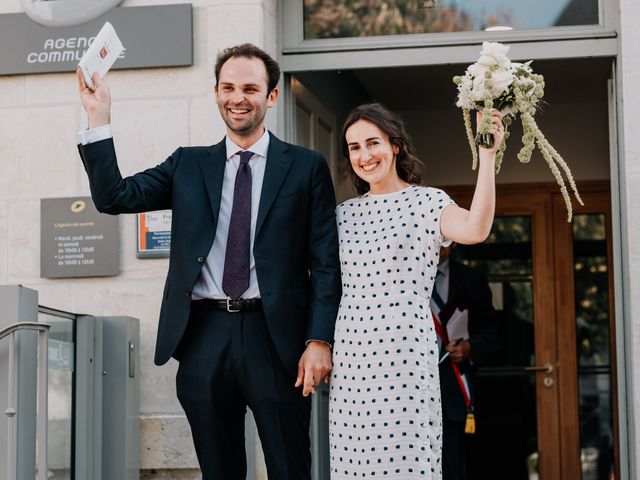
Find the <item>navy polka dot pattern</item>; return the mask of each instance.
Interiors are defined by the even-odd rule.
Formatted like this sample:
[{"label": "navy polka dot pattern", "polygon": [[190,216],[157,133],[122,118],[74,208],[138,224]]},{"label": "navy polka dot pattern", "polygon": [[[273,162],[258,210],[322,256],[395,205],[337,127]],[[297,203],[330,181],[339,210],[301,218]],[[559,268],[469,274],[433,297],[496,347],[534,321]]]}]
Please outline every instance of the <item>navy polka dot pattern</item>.
[{"label": "navy polka dot pattern", "polygon": [[430,296],[436,273],[440,247],[449,243],[440,233],[439,222],[442,210],[453,201],[441,190],[418,186],[411,186],[397,192],[377,195],[368,193],[339,205],[337,212],[343,293],[336,325],[329,409],[331,465],[331,479],[381,478],[388,480],[441,480],[441,456],[442,424],[438,370],[438,345],[429,307]]}]

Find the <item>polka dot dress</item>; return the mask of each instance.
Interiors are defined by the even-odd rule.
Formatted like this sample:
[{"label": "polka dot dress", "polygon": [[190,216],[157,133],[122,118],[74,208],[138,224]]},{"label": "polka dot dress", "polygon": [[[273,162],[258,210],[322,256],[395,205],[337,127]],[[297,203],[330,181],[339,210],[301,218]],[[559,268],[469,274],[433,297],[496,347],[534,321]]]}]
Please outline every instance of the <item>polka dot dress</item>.
[{"label": "polka dot dress", "polygon": [[332,480],[363,478],[378,478],[388,480],[432,480],[441,478],[441,451],[442,425],[438,371],[438,344],[429,307],[430,296],[436,273],[440,247],[447,243],[440,233],[439,221],[442,210],[453,201],[440,189],[411,186],[397,192],[376,195],[368,193],[339,205],[337,212],[343,293],[336,325],[329,407],[331,464]]}]

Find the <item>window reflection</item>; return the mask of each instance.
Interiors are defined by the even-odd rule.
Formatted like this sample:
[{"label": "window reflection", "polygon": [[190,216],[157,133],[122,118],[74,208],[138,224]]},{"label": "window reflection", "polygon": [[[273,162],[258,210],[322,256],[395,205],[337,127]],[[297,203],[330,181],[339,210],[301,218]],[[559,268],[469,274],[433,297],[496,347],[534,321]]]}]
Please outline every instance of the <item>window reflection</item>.
[{"label": "window reflection", "polygon": [[492,27],[506,26],[516,29],[537,29],[561,26],[598,25],[598,0],[538,0],[534,1],[516,0],[390,0],[384,1],[362,0],[304,0],[304,39],[343,38],[445,32],[480,31]]},{"label": "window reflection", "polygon": [[71,479],[73,432],[73,387],[75,364],[74,351],[74,325],[72,320],[47,314],[39,313],[39,321],[52,325],[49,333],[48,350],[49,369],[48,374],[48,478],[52,480],[67,480]]},{"label": "window reflection", "polygon": [[610,345],[609,290],[605,217],[601,214],[586,214],[573,216],[574,279],[576,324],[576,332],[579,392],[581,463],[583,480],[609,480],[612,476],[614,467],[611,392],[611,356]]},{"label": "window reflection", "polygon": [[535,374],[527,373],[523,367],[535,365],[535,344],[532,277],[531,217],[526,216],[496,217],[488,240],[484,244],[465,246],[460,244],[452,254],[464,263],[485,273],[490,283],[500,338],[500,346],[493,357],[477,368],[475,395],[477,430],[470,442],[468,453],[467,474],[469,480],[530,480],[538,475],[537,451],[538,447]]}]

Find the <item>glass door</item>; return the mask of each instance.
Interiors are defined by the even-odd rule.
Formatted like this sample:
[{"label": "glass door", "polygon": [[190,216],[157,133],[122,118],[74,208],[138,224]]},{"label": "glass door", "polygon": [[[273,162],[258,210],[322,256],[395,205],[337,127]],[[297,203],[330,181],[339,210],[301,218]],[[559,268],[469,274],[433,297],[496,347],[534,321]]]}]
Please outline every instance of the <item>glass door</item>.
[{"label": "glass door", "polygon": [[[614,322],[611,259],[610,195],[607,187],[593,184],[583,189],[584,206],[575,207],[572,223],[567,223],[564,203],[553,187],[499,188],[496,216],[490,237],[483,245],[457,246],[454,254],[461,262],[485,272],[491,287],[501,340],[499,349],[482,364],[476,365],[475,392],[476,434],[467,438],[467,479],[550,480],[562,479],[607,480],[618,478],[617,414],[616,410]],[[461,205],[471,200],[467,192],[447,189]]]},{"label": "glass door", "polygon": [[553,319],[553,291],[550,275],[552,268],[552,238],[550,234],[552,206],[550,195],[538,193],[524,194],[502,194],[498,195],[497,213],[490,236],[484,244],[469,246],[460,245],[454,251],[457,258],[469,266],[483,271],[489,280],[498,324],[500,347],[482,364],[478,364],[474,382],[476,434],[467,437],[467,479],[549,480],[560,479],[558,390],[557,386],[556,335]]},{"label": "glass door", "polygon": [[577,206],[571,224],[562,218],[563,203],[559,195],[554,195],[554,249],[565,253],[556,257],[556,305],[559,333],[559,361],[564,367],[561,372],[566,375],[559,388],[562,423],[572,427],[563,427],[563,457],[569,460],[563,464],[563,478],[573,478],[585,480],[611,480],[619,477],[617,417],[616,411],[615,366],[614,321],[611,255],[610,192],[592,192],[583,194],[585,206]]}]

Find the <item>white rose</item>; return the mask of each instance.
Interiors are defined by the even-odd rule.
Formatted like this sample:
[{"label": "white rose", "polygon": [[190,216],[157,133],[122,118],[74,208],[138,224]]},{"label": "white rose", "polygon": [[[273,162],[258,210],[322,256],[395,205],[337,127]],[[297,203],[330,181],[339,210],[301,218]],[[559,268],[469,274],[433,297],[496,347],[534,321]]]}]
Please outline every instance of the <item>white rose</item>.
[{"label": "white rose", "polygon": [[485,65],[477,63],[474,63],[467,68],[467,73],[475,77],[483,77],[484,79],[485,74],[489,69],[489,67]]},{"label": "white rose", "polygon": [[492,90],[492,94],[494,98],[498,97],[503,93],[508,90],[509,86],[513,83],[514,79],[513,73],[509,70],[504,70],[498,69],[492,73],[491,82]]},{"label": "white rose", "polygon": [[479,64],[491,67],[496,65],[502,68],[509,68],[511,63],[509,59],[506,55],[511,47],[494,42],[483,42],[483,48],[480,59],[478,61]]},{"label": "white rose", "polygon": [[506,56],[511,47],[504,45],[497,42],[489,42],[485,41],[482,45],[483,49],[481,52],[481,55],[493,55]]},{"label": "white rose", "polygon": [[497,59],[492,55],[482,55],[479,59],[477,63],[482,66],[491,67],[497,65],[498,63]]}]

